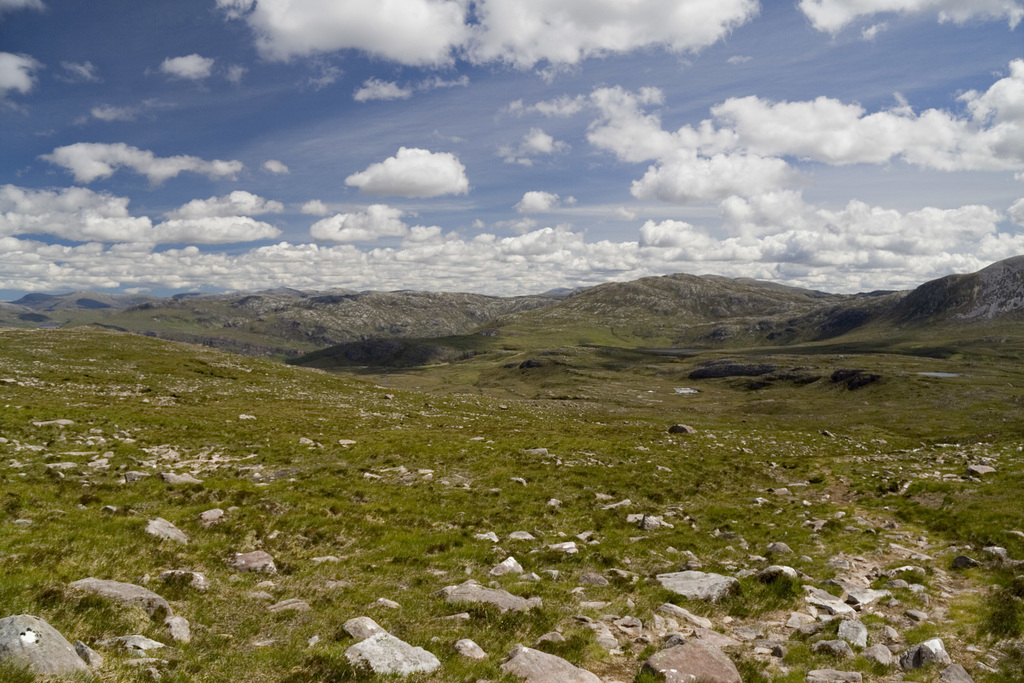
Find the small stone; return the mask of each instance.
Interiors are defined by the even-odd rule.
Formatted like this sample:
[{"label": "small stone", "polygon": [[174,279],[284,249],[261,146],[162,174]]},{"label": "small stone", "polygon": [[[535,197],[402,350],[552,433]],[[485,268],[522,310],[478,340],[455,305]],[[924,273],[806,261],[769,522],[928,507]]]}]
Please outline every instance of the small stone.
[{"label": "small stone", "polygon": [[469,659],[478,660],[487,659],[488,655],[484,650],[471,639],[459,639],[454,646],[455,650],[462,656]]},{"label": "small stone", "polygon": [[542,606],[541,598],[536,597],[528,599],[513,595],[504,590],[484,587],[472,580],[468,580],[462,584],[455,586],[448,586],[437,592],[450,604],[475,603],[484,603],[494,605],[502,612],[509,611],[523,611]]},{"label": "small stone", "polygon": [[186,570],[168,570],[159,573],[157,578],[165,583],[182,585],[186,585],[195,590],[204,591],[208,590],[210,584],[208,579],[204,573]]},{"label": "small stone", "polygon": [[495,576],[503,576],[509,574],[522,574],[524,570],[514,557],[510,556],[490,570],[490,575]]},{"label": "small stone", "polygon": [[69,588],[75,591],[93,594],[125,605],[141,607],[152,619],[162,614],[166,616],[173,614],[171,607],[163,597],[147,589],[137,585],[90,577],[70,583]]},{"label": "small stone", "polygon": [[928,613],[918,610],[914,610],[906,610],[905,615],[915,622],[927,621],[929,617]]},{"label": "small stone", "polygon": [[787,544],[780,542],[774,542],[769,545],[766,550],[766,555],[770,556],[777,555],[790,555],[795,553]]},{"label": "small stone", "polygon": [[401,605],[397,602],[386,598],[381,597],[375,601],[374,605],[378,607],[382,607],[388,609],[401,609]]},{"label": "small stone", "polygon": [[668,431],[671,434],[694,434],[698,431],[693,427],[688,425],[682,424],[675,424],[670,427]]},{"label": "small stone", "polygon": [[781,579],[791,581],[795,581],[799,580],[799,574],[794,568],[780,565],[771,565],[760,571],[757,575],[758,580],[762,583],[772,583]]},{"label": "small stone", "polygon": [[838,637],[853,646],[859,648],[865,648],[867,645],[868,630],[860,621],[849,620],[845,620],[840,623],[838,631]]},{"label": "small stone", "polygon": [[843,659],[853,658],[855,655],[849,644],[843,640],[825,640],[814,643],[811,648],[813,653],[823,653]]},{"label": "small stone", "polygon": [[163,518],[158,517],[149,521],[146,527],[145,531],[151,535],[164,540],[168,540],[184,544],[188,544],[188,538],[185,533]]},{"label": "small stone", "polygon": [[713,622],[706,618],[695,615],[686,609],[670,603],[664,603],[657,608],[658,612],[681,622],[685,622],[697,627],[708,629],[713,628]]},{"label": "small stone", "polygon": [[547,546],[549,551],[560,552],[567,554],[575,554],[579,551],[575,542],[564,542],[562,543],[558,543]]},{"label": "small stone", "polygon": [[548,632],[537,639],[534,643],[535,648],[545,642],[560,643],[566,642],[565,638],[561,633],[555,632]]},{"label": "small stone", "polygon": [[190,474],[162,473],[160,476],[164,482],[172,485],[191,484],[200,484],[203,482]]},{"label": "small stone", "polygon": [[149,476],[148,474],[142,472],[134,471],[125,471],[123,476],[125,483],[134,483],[142,480]]},{"label": "small stone", "polygon": [[863,679],[862,675],[858,672],[851,672],[839,671],[831,669],[824,669],[820,670],[813,670],[808,673],[805,679],[805,683],[862,683]]},{"label": "small stone", "polygon": [[602,587],[609,585],[609,581],[603,576],[595,572],[584,572],[578,579],[578,583],[581,585],[586,585]]},{"label": "small stone", "polygon": [[980,566],[980,562],[974,559],[964,555],[959,555],[953,559],[952,565],[953,569],[967,569]]},{"label": "small stone", "polygon": [[276,574],[277,570],[272,556],[265,551],[259,550],[247,553],[237,553],[231,557],[228,561],[229,566],[239,571],[250,572],[258,572]]},{"label": "small stone", "polygon": [[529,541],[537,540],[533,535],[528,532],[524,531],[516,531],[509,534],[508,538],[512,540]]},{"label": "small stone", "polygon": [[78,640],[74,643],[75,651],[82,660],[92,669],[99,669],[103,667],[104,659],[102,655],[91,648],[82,641]]},{"label": "small stone", "polygon": [[480,533],[474,534],[474,538],[478,540],[483,540],[490,541],[494,543],[498,543],[499,539],[496,534],[492,531],[493,532]]},{"label": "small stone", "polygon": [[864,658],[873,663],[879,664],[887,667],[892,665],[894,658],[891,650],[883,644],[877,644],[863,650],[861,654]]},{"label": "small stone", "polygon": [[943,670],[939,678],[940,683],[975,683],[973,677],[966,671],[962,665],[958,664],[953,664]]},{"label": "small stone", "polygon": [[951,660],[941,639],[935,638],[910,647],[899,657],[899,667],[905,671],[926,667],[933,664],[950,665]]},{"label": "small stone", "polygon": [[191,640],[191,634],[189,622],[184,618],[180,616],[170,616],[165,619],[164,625],[173,641],[180,643],[189,643]]},{"label": "small stone", "polygon": [[992,474],[996,472],[995,468],[985,465],[976,464],[968,466],[967,471],[968,476],[979,478]]},{"label": "small stone", "polygon": [[363,640],[377,633],[386,633],[386,630],[379,626],[373,619],[364,616],[350,619],[344,623],[343,628],[349,635],[358,641]]},{"label": "small stone", "polygon": [[216,507],[215,509],[208,510],[203,512],[198,516],[201,524],[204,528],[209,528],[219,523],[225,515],[225,511]]},{"label": "small stone", "polygon": [[294,598],[290,598],[279,602],[272,605],[267,608],[270,613],[277,613],[287,611],[296,611],[303,612],[308,611],[311,609],[308,603],[300,599]]}]

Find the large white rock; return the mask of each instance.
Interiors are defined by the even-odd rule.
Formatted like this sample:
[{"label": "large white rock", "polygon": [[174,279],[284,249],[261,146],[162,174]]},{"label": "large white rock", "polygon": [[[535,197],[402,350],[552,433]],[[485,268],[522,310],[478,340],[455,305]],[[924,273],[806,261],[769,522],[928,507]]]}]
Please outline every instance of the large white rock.
[{"label": "large white rock", "polygon": [[739,582],[734,578],[712,573],[708,573],[697,571],[684,571],[657,575],[657,579],[665,589],[688,598],[713,602],[717,602],[729,596],[740,592]]},{"label": "large white rock", "polygon": [[348,648],[345,654],[350,663],[357,668],[367,668],[377,675],[399,675],[404,676],[421,672],[429,673],[440,667],[440,662],[433,654],[422,648],[413,646],[386,632],[381,632],[370,636]]},{"label": "large white rock", "polygon": [[10,661],[41,676],[61,676],[89,670],[88,666],[79,656],[72,645],[55,629],[45,621],[30,615],[17,615],[0,619],[0,660]]}]

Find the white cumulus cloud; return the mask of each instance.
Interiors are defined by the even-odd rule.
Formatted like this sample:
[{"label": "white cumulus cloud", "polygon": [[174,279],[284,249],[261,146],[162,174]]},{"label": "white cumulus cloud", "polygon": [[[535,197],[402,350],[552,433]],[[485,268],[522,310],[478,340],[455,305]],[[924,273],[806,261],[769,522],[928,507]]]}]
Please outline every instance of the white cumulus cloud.
[{"label": "white cumulus cloud", "polygon": [[[527,191],[523,196],[521,200],[515,206],[517,212],[525,214],[547,212],[559,206],[562,200],[558,194],[544,191]],[[575,202],[574,198],[570,197],[565,200],[566,204],[571,204]]]},{"label": "white cumulus cloud", "polygon": [[643,177],[632,184],[631,192],[637,199],[652,199],[681,204],[723,199],[734,194],[759,194],[782,188],[792,182],[798,174],[782,159],[754,155],[716,154],[710,157],[699,157],[696,153],[684,151],[665,159],[660,165],[651,166]]},{"label": "white cumulus cloud", "polygon": [[0,187],[0,235],[8,236],[34,234],[45,234],[77,241],[124,242],[150,241],[152,237],[152,226],[149,218],[132,216],[128,210],[129,198],[94,192],[86,188],[73,187],[56,190],[43,190],[27,189],[8,184]]},{"label": "white cumulus cloud", "polygon": [[550,135],[539,128],[534,128],[525,134],[519,145],[514,147],[506,146],[499,149],[499,154],[506,163],[515,163],[527,166],[532,165],[534,157],[568,152],[569,147],[568,143],[557,141]]},{"label": "white cumulus cloud", "polygon": [[160,71],[174,78],[188,80],[201,80],[207,78],[211,75],[215,59],[203,57],[194,53],[190,55],[165,59],[160,66]]},{"label": "white cumulus cloud", "polygon": [[255,241],[275,238],[282,234],[280,230],[270,224],[245,216],[205,216],[171,219],[156,225],[154,229],[155,241],[159,243],[216,244]]},{"label": "white cumulus cloud", "polygon": [[289,167],[281,161],[272,159],[266,161],[262,164],[263,169],[271,173],[281,175],[290,173]]},{"label": "white cumulus cloud", "polygon": [[42,64],[28,55],[0,52],[0,101],[6,98],[9,91],[16,91],[24,95],[31,91],[35,85],[36,77],[35,72],[42,68]]},{"label": "white cumulus cloud", "polygon": [[354,93],[353,98],[359,102],[365,102],[375,100],[386,100],[407,99],[411,97],[413,93],[412,89],[407,87],[401,87],[397,83],[384,81],[374,78],[370,78],[365,81],[362,87]]},{"label": "white cumulus cloud", "polygon": [[454,47],[463,43],[467,35],[466,4],[460,0],[379,0],[373,3],[362,0],[216,0],[229,17],[244,20],[254,32],[258,49],[264,57],[285,62],[291,58],[348,49],[357,49],[404,65],[433,66],[450,63]]},{"label": "white cumulus cloud", "polygon": [[257,195],[244,191],[238,190],[221,197],[211,197],[207,199],[195,199],[172,211],[165,214],[168,219],[194,219],[218,217],[251,216],[269,213],[282,213],[285,207],[279,202],[265,199]]},{"label": "white cumulus cloud", "polygon": [[404,213],[402,210],[381,204],[369,205],[364,211],[339,214],[318,221],[311,226],[310,231],[313,238],[320,241],[344,243],[373,241],[382,237],[405,237],[409,232],[409,228],[401,219]]},{"label": "white cumulus cloud", "polygon": [[234,177],[244,167],[240,161],[207,160],[192,156],[157,157],[154,153],[121,143],[76,143],[54,149],[52,153],[40,156],[45,160],[71,171],[78,182],[89,182],[110,176],[120,168],[128,168],[146,176],[154,184],[159,184],[185,171],[199,173],[214,179]]},{"label": "white cumulus cloud", "polygon": [[362,193],[422,198],[435,197],[448,194],[464,194],[468,192],[469,185],[464,166],[453,154],[442,152],[437,153],[422,149],[401,147],[395,156],[371,165],[364,171],[350,175],[345,180],[346,185],[357,187]]},{"label": "white cumulus cloud", "polygon": [[481,0],[475,8],[479,22],[469,50],[471,57],[480,62],[500,61],[527,69],[544,60],[554,65],[575,64],[587,58],[651,47],[662,47],[678,52],[698,50],[719,41],[733,29],[747,22],[757,14],[759,8],[757,0],[633,0],[627,3],[616,0]]},{"label": "white cumulus cloud", "polygon": [[326,216],[330,211],[323,201],[319,200],[311,200],[304,203],[300,209],[301,213],[309,215],[315,215]]},{"label": "white cumulus cloud", "polygon": [[44,10],[45,6],[41,0],[0,0],[0,15],[6,12],[22,9],[27,9]]},{"label": "white cumulus cloud", "polygon": [[837,33],[860,17],[870,17],[882,13],[915,14],[928,14],[936,16],[939,21],[961,23],[974,19],[1006,20],[1013,29],[1024,17],[1024,5],[1018,0],[800,0],[799,7],[817,30],[832,33]]}]

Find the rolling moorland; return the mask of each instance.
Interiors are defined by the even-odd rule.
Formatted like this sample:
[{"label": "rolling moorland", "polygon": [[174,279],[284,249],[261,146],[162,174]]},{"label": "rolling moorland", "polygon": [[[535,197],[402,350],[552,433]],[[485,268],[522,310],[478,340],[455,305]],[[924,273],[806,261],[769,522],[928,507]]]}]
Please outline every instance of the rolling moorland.
[{"label": "rolling moorland", "polygon": [[[520,681],[678,681],[694,673],[711,681],[1021,681],[1024,665],[1024,261],[1020,256],[971,275],[948,276],[909,292],[833,295],[743,280],[677,275],[515,300],[461,295],[285,292],[128,301],[73,294],[60,303],[39,295],[3,307],[0,337],[0,617],[29,614],[46,620],[92,663],[69,679],[113,681]],[[0,680],[20,682],[38,678],[11,656],[0,660]],[[155,338],[178,335],[203,346]],[[56,320],[65,329],[30,329]]]}]

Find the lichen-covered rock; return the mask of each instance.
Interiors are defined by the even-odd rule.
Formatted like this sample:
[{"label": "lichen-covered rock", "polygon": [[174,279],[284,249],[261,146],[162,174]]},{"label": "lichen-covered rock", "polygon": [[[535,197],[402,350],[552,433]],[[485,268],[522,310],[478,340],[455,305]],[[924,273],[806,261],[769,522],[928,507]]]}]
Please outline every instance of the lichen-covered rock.
[{"label": "lichen-covered rock", "polygon": [[482,586],[472,580],[468,580],[461,585],[444,587],[439,593],[449,604],[472,603],[483,603],[493,605],[503,612],[508,611],[523,611],[542,606],[541,599],[536,597],[528,599],[513,595],[507,591]]},{"label": "lichen-covered rock", "polygon": [[658,575],[657,579],[665,589],[688,598],[713,602],[717,602],[729,596],[740,593],[740,584],[736,579],[717,574],[697,571],[685,571]]},{"label": "lichen-covered rock", "polygon": [[77,653],[75,649],[58,631],[45,621],[30,615],[16,615],[0,619],[0,660],[9,661],[38,675],[45,676],[62,676],[90,670],[88,666]]},{"label": "lichen-covered rock", "polygon": [[259,550],[247,553],[236,553],[228,560],[228,564],[233,568],[239,571],[249,572],[268,573],[275,574],[277,570],[273,557],[265,551]]},{"label": "lichen-covered rock", "polygon": [[158,517],[149,521],[144,531],[158,538],[184,544],[188,543],[188,539],[187,535],[166,519]]},{"label": "lichen-covered rock", "polygon": [[589,671],[576,667],[562,658],[523,646],[519,646],[508,655],[505,661],[501,666],[502,671],[512,674],[522,679],[527,683],[601,683],[601,679]]},{"label": "lichen-covered rock", "polygon": [[428,673],[440,667],[440,662],[433,654],[422,648],[413,646],[384,631],[370,636],[348,648],[345,654],[350,663],[357,668],[366,668],[379,675],[397,675],[404,676],[421,672]]},{"label": "lichen-covered rock", "polygon": [[652,655],[644,663],[643,668],[664,676],[666,683],[691,683],[696,680],[705,683],[742,683],[740,675],[733,661],[715,646],[697,641],[689,641],[679,645],[668,648]]},{"label": "lichen-covered rock", "polygon": [[147,589],[137,585],[110,580],[104,580],[91,577],[69,583],[69,589],[96,595],[124,605],[140,607],[153,619],[163,615],[164,618],[173,614],[171,607],[163,597]]}]

